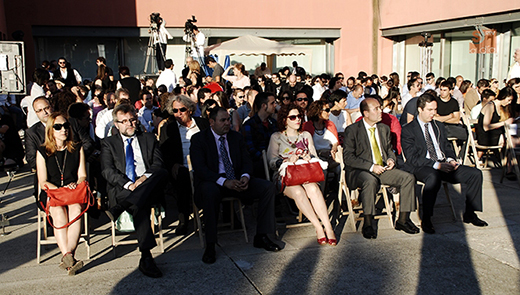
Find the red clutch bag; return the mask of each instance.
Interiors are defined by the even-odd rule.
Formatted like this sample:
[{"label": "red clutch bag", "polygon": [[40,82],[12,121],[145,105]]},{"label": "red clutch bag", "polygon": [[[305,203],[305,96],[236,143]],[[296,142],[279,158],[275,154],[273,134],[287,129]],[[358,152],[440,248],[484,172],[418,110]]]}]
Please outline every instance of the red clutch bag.
[{"label": "red clutch bag", "polygon": [[[45,190],[47,194],[47,206],[45,207],[45,211],[47,215],[48,222],[56,229],[60,229],[65,228],[79,219],[87,211],[89,207],[93,205],[93,196],[91,192],[87,181],[84,181],[77,185],[75,189],[71,189],[67,187],[63,187],[56,189],[50,189],[46,188]],[[65,225],[61,227],[55,227],[52,223],[49,217],[49,206],[65,206],[73,204],[87,204],[82,212],[75,218],[71,221]]]},{"label": "red clutch bag", "polygon": [[324,181],[324,174],[321,166],[319,162],[309,162],[309,163],[289,165],[287,166],[285,174],[282,181],[283,187],[287,186],[300,185],[307,183],[314,183]]}]

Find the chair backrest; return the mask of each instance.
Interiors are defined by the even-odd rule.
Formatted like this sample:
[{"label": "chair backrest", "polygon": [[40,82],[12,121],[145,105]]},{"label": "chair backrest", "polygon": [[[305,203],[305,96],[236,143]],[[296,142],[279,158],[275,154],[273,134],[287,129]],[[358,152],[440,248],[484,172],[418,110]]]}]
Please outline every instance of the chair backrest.
[{"label": "chair backrest", "polygon": [[187,162],[189,171],[191,186],[192,192],[194,192],[194,182],[193,169],[191,161],[191,156],[189,155],[187,155]]},{"label": "chair backrest", "polygon": [[266,151],[264,150],[262,150],[262,157],[263,161],[264,169],[266,180],[270,181],[270,172],[267,159]]}]

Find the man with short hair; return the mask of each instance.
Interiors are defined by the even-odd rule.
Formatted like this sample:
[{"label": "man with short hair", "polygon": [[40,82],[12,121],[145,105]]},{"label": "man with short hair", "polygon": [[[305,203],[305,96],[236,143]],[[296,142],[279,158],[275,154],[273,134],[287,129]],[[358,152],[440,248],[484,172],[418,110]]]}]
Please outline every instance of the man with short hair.
[{"label": "man with short hair", "polygon": [[265,62],[262,62],[260,66],[255,69],[254,76],[258,78],[258,77],[262,76],[269,77],[271,76],[271,71],[267,66]]},{"label": "man with short hair", "polygon": [[520,48],[516,48],[514,52],[513,59],[514,63],[510,68],[509,72],[508,73],[508,81],[511,79],[516,78],[520,78]]},{"label": "man with short hair", "polygon": [[300,77],[303,80],[305,78],[306,72],[304,68],[299,66],[296,60],[292,62],[293,69],[292,74],[293,74]]},{"label": "man with short hair", "polygon": [[154,135],[150,133],[138,133],[137,120],[134,106],[127,104],[120,104],[114,109],[113,116],[114,124],[120,132],[103,140],[101,158],[103,176],[107,181],[107,189],[111,208],[106,213],[113,222],[125,211],[131,214],[136,231],[141,258],[139,264],[139,270],[147,276],[156,278],[162,276],[162,272],[157,267],[150,252],[157,244],[150,223],[150,213],[151,207],[159,202],[163,195],[164,182],[167,172],[163,167],[162,155]]},{"label": "man with short hair", "polygon": [[304,110],[304,118],[302,122],[307,121],[307,115],[306,117],[307,109],[309,104],[309,100],[308,96],[306,92],[302,90],[299,90],[294,98],[294,103]]},{"label": "man with short hair", "polygon": [[164,85],[167,87],[167,91],[171,93],[175,87],[177,83],[177,78],[175,73],[173,72],[174,64],[172,59],[167,59],[164,63],[164,69],[159,76],[156,82],[156,86]]},{"label": "man with short hair", "polygon": [[64,57],[59,57],[58,62],[59,67],[58,69],[54,71],[53,76],[54,80],[61,78],[64,80],[65,86],[66,87],[71,87],[79,85],[81,85],[82,81],[82,77],[76,69],[73,69]]},{"label": "man with short hair", "polygon": [[203,69],[204,65],[204,53],[205,35],[201,32],[197,26],[193,25],[193,31],[191,37],[191,41],[190,39],[190,35],[186,34],[183,36],[183,40],[191,44],[191,57],[198,62]]},{"label": "man with short hair", "polygon": [[[455,79],[457,78],[449,77],[446,81],[452,84],[451,89],[451,96],[457,101],[460,110],[464,110],[464,97],[462,93],[457,86],[458,80]],[[463,77],[459,75],[459,76],[456,77],[460,77],[459,80]]]},{"label": "man with short hair", "polygon": [[253,172],[255,177],[265,179],[265,173],[263,163],[262,152],[263,150],[267,151],[271,135],[277,131],[276,120],[271,117],[276,112],[276,99],[273,93],[263,92],[256,95],[253,107],[253,116],[243,124],[243,133],[248,151],[253,162]]},{"label": "man with short hair", "polygon": [[464,98],[464,108],[465,114],[470,114],[472,109],[481,101],[481,96],[484,90],[490,88],[490,81],[486,79],[480,79],[477,83],[477,89],[473,88],[468,89]]},{"label": "man with short hair", "polygon": [[154,100],[152,94],[148,92],[143,92],[141,96],[141,101],[143,106],[138,112],[138,117],[143,119],[139,121],[143,121],[147,124],[143,124],[143,126],[147,132],[153,132],[154,130],[153,117],[153,112],[159,108],[153,105]]},{"label": "man with short hair", "polygon": [[274,95],[278,96],[280,92],[283,85],[280,79],[279,73],[273,73],[271,76],[271,80],[272,81],[268,82],[266,92],[270,92],[276,94]]},{"label": "man with short hair", "polygon": [[322,95],[328,88],[326,84],[327,80],[326,78],[327,74],[323,74],[316,78],[316,82],[317,82],[313,87],[312,85],[313,91],[313,100],[315,101],[320,99]]},{"label": "man with short hair", "polygon": [[190,152],[192,159],[194,173],[195,201],[204,212],[206,239],[206,248],[202,258],[203,263],[211,264],[216,261],[215,245],[217,241],[217,226],[222,196],[231,196],[239,198],[249,203],[255,199],[259,200],[257,216],[257,227],[253,245],[258,248],[263,248],[268,251],[279,251],[280,247],[269,239],[267,235],[275,232],[274,202],[276,190],[274,184],[268,181],[252,177],[252,164],[242,135],[230,129],[230,116],[226,109],[218,107],[211,109],[209,117],[211,128],[202,131],[194,135],[191,140]]},{"label": "man with short hair", "polygon": [[391,145],[390,128],[386,125],[380,122],[382,118],[382,110],[379,101],[373,98],[366,98],[360,104],[363,119],[347,127],[343,143],[346,178],[349,188],[361,188],[359,198],[363,206],[364,218],[364,223],[362,231],[364,237],[368,239],[374,239],[378,236],[372,224],[374,219],[376,196],[380,189],[380,184],[386,184],[400,189],[400,208],[399,217],[394,228],[410,234],[417,234],[419,230],[410,219],[410,212],[415,211],[415,180],[413,175],[395,168],[397,161]]},{"label": "man with short hair", "polygon": [[417,79],[410,79],[407,84],[407,86],[409,90],[407,94],[402,96],[401,100],[401,104],[402,108],[405,108],[408,101],[415,97],[419,96],[419,94],[418,94],[421,89],[421,85]]},{"label": "man with short hair", "polygon": [[362,115],[360,112],[360,104],[365,98],[363,94],[363,86],[359,84],[356,84],[351,92],[348,94],[347,99],[347,104],[345,108],[351,117],[353,123],[354,122]]},{"label": "man with short hair", "polygon": [[288,82],[281,87],[281,91],[290,91],[292,94],[294,96],[296,92],[302,89],[303,87],[303,83],[299,82],[297,82],[296,76],[295,74],[291,74],[288,78]]},{"label": "man with short hair", "polygon": [[424,92],[431,89],[431,90],[435,90],[436,86],[435,85],[435,76],[433,72],[428,72],[430,73],[426,74],[426,84],[423,89]]},{"label": "man with short hair", "polygon": [[[448,138],[454,137],[461,141],[467,141],[467,131],[465,127],[460,123],[461,117],[459,106],[456,101],[451,95],[453,92],[452,84],[447,81],[443,81],[440,86],[440,96],[436,98],[437,103],[436,106],[436,113],[433,118],[437,121],[444,123]],[[466,142],[461,150],[461,156],[463,152],[464,153]]]},{"label": "man with short hair", "polygon": [[474,211],[482,211],[482,172],[475,168],[461,165],[455,161],[455,154],[447,138],[447,133],[443,124],[439,124],[434,120],[437,110],[437,101],[432,95],[422,95],[417,102],[419,115],[414,120],[402,128],[402,146],[406,161],[402,169],[415,175],[416,179],[424,183],[422,195],[423,213],[421,226],[424,232],[431,234],[436,233],[431,220],[437,195],[443,181],[466,184],[462,188],[462,196],[465,197],[466,207],[462,220],[466,223],[471,223],[476,226],[487,226],[486,222],[478,218]]},{"label": "man with short hair", "polygon": [[105,71],[107,74],[110,81],[114,81],[114,79],[113,70],[109,67],[106,64],[106,60],[105,58],[100,56],[96,60],[96,64],[98,67],[102,65],[105,66]]},{"label": "man with short hair", "polygon": [[[112,126],[113,119],[113,115],[112,113],[116,103],[122,98],[117,96],[114,93],[110,92],[104,95],[104,102],[107,107],[103,110],[99,112],[96,118],[96,122],[95,133],[98,138],[102,139],[108,136],[110,129],[113,125]],[[120,94],[125,93],[126,92],[120,92]]]},{"label": "man with short hair", "polygon": [[213,69],[213,71],[212,78],[214,82],[219,83],[222,87],[224,84],[224,82],[222,78],[222,74],[224,73],[224,70],[222,66],[218,63],[216,61],[213,57],[209,56],[207,57],[206,58],[206,62],[207,66]]},{"label": "man with short hair", "polygon": [[248,117],[250,113],[255,100],[255,97],[260,93],[256,90],[254,89],[249,89],[246,94],[246,100],[244,104],[237,109],[238,114],[241,121],[242,123]]},{"label": "man with short hair", "polygon": [[165,165],[169,173],[171,181],[176,192],[179,224],[174,232],[178,235],[183,235],[187,234],[187,229],[191,208],[192,193],[187,158],[190,148],[190,141],[193,135],[210,127],[208,121],[202,118],[192,116],[195,110],[195,103],[188,97],[183,95],[175,96],[169,93],[169,98],[172,99],[171,105],[167,105],[166,108],[169,114],[174,117],[174,120],[168,119],[164,125],[160,128],[160,136],[159,141]]}]

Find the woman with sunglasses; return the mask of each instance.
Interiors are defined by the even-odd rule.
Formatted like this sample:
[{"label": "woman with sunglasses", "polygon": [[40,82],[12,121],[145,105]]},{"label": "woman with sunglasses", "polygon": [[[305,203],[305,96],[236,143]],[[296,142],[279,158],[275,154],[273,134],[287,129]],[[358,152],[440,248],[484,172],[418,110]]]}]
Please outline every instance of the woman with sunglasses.
[{"label": "woman with sunglasses", "polygon": [[334,159],[337,149],[339,143],[339,139],[336,126],[329,119],[331,109],[327,101],[319,100],[311,103],[308,110],[307,115],[309,120],[303,124],[303,129],[311,134],[313,138],[314,145],[320,157],[324,160]]},{"label": "woman with sunglasses", "polygon": [[[86,180],[85,158],[83,148],[77,143],[73,141],[73,136],[71,127],[65,116],[59,113],[52,113],[48,120],[45,131],[45,142],[38,150],[36,162],[38,181],[41,189],[40,198],[47,196],[43,190],[53,190],[62,187],[67,187],[71,189],[75,189],[77,185]],[[75,259],[74,255],[80,236],[82,224],[80,220],[78,220],[67,227],[62,229],[54,229],[54,233],[59,248],[63,256],[60,265],[61,268],[67,270],[69,275],[74,275],[83,266],[83,262]],[[67,206],[51,206],[49,210],[55,227],[61,227],[81,214],[85,204],[72,204]]]},{"label": "woman with sunglasses", "polygon": [[[300,159],[309,160],[313,157],[317,157],[316,151],[311,134],[302,130],[302,126],[303,110],[295,104],[283,105],[278,113],[278,128],[281,132],[275,132],[271,137],[269,144],[267,155],[270,168],[277,171],[284,162],[289,162],[293,163]],[[302,185],[288,186],[283,189],[283,193],[288,197],[294,200],[299,209],[307,218],[315,228],[317,236],[317,242],[321,245],[328,244],[332,246],[336,245],[337,241],[331,224],[329,218],[326,204],[320,189],[317,183],[307,183]],[[275,173],[275,179],[279,173]]]},{"label": "woman with sunglasses", "polygon": [[279,95],[279,101],[280,101],[279,105],[281,106],[285,105],[289,105],[293,99],[293,96],[291,91],[289,90],[283,90],[285,91],[281,91]]}]

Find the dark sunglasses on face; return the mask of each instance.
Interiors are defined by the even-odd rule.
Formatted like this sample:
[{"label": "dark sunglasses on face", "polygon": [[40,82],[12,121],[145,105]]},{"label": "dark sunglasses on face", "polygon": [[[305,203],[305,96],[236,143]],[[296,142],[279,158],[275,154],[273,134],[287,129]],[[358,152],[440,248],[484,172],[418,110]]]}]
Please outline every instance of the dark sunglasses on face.
[{"label": "dark sunglasses on face", "polygon": [[246,96],[243,95],[241,96],[237,96],[237,97],[242,99]]},{"label": "dark sunglasses on face", "polygon": [[328,111],[329,113],[331,109],[329,108],[325,108],[327,109],[322,109],[322,111],[324,111],[328,113]]},{"label": "dark sunglasses on face", "polygon": [[300,102],[307,99],[302,98],[297,98],[296,101]]},{"label": "dark sunglasses on face", "polygon": [[292,121],[296,120],[298,117],[301,121],[302,117],[301,115],[292,115],[287,117]]},{"label": "dark sunglasses on face", "polygon": [[288,100],[291,98],[288,96],[283,96],[283,100]]},{"label": "dark sunglasses on face", "polygon": [[182,113],[186,112],[187,110],[187,108],[183,107],[179,109],[174,108],[173,110],[172,108],[173,113],[176,113],[180,111]]},{"label": "dark sunglasses on face", "polygon": [[60,131],[62,128],[66,128],[64,129],[68,130],[70,126],[70,123],[68,122],[66,122],[62,124],[57,123],[53,125],[53,129],[56,131]]}]

